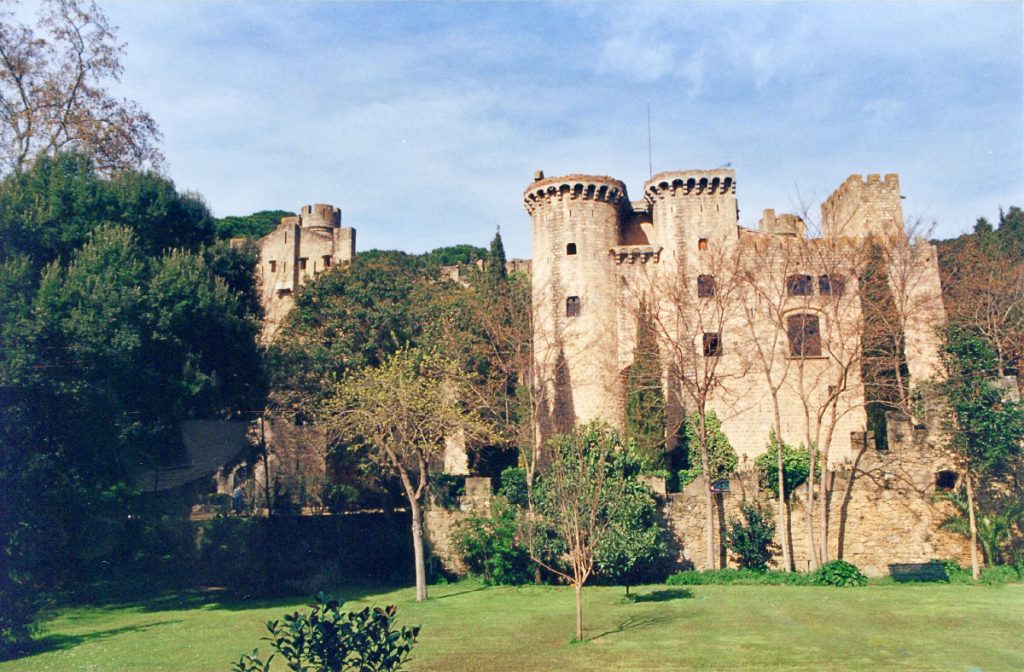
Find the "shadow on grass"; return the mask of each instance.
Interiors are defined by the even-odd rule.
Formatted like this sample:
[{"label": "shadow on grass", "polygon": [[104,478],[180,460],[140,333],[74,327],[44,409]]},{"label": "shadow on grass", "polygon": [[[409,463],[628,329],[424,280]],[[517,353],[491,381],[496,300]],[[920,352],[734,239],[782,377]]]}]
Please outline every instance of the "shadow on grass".
[{"label": "shadow on grass", "polygon": [[157,621],[76,635],[63,635],[55,634],[42,637],[25,644],[17,650],[0,657],[0,662],[60,650],[67,650],[88,642],[102,640],[125,634],[144,632],[158,627],[183,623],[182,619]]},{"label": "shadow on grass", "polygon": [[469,588],[455,592],[430,598],[433,599],[437,599],[437,600],[450,598],[476,592],[483,591],[489,587],[485,585],[480,585],[475,587]]},{"label": "shadow on grass", "polygon": [[693,597],[693,593],[689,590],[685,589],[666,589],[664,590],[658,590],[645,594],[639,594],[633,593],[627,598],[634,603],[663,602],[681,599],[688,599]]},{"label": "shadow on grass", "polygon": [[[67,607],[88,607],[109,610],[133,610],[148,613],[198,609],[202,608],[241,611],[253,609],[293,608],[313,602],[313,594],[269,594],[257,592],[232,591],[217,587],[156,590],[137,585],[129,585],[118,587],[94,585],[71,594],[55,595],[48,600],[50,610],[58,610]],[[368,584],[347,586],[330,586],[327,593],[346,602],[360,601],[366,597],[404,587],[392,584]]]},{"label": "shadow on grass", "polygon": [[586,642],[591,642],[604,637],[642,628],[666,623],[672,619],[666,616],[633,616],[620,623],[614,628],[585,639]]}]

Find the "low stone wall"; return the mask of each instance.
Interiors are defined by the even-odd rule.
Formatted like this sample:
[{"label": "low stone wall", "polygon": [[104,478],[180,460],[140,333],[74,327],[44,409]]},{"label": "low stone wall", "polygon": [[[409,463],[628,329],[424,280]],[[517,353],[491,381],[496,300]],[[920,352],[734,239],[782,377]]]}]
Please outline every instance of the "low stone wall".
[{"label": "low stone wall", "polygon": [[[828,505],[829,541],[829,559],[843,559],[853,563],[871,577],[888,574],[888,564],[916,562],[950,558],[965,563],[969,562],[969,543],[960,536],[940,529],[941,522],[954,511],[948,502],[936,501],[935,474],[942,470],[953,470],[948,457],[926,445],[913,445],[908,443],[885,451],[865,448],[856,455],[854,463],[841,470],[830,471],[831,487]],[[677,562],[684,567],[706,569],[704,495],[702,478],[686,486],[684,492],[669,496],[664,509],[665,517],[677,545]],[[739,517],[743,500],[757,501],[768,507],[777,518],[777,501],[759,487],[754,472],[743,472],[730,479],[730,492],[715,495],[714,535],[717,552],[716,566],[734,566],[720,542],[727,521]],[[796,570],[807,570],[810,566],[806,507],[807,487],[801,487],[794,493],[787,508],[791,522],[789,535]],[[816,492],[813,501],[815,526],[820,524],[818,496]],[[781,545],[782,526],[777,522],[777,542]]]}]

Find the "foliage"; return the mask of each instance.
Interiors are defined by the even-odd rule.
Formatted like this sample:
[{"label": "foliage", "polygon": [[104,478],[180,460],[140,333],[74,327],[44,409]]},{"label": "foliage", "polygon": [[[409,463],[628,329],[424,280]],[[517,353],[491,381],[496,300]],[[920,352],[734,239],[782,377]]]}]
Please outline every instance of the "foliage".
[{"label": "foliage", "polygon": [[637,342],[634,352],[634,360],[628,371],[626,381],[625,424],[625,437],[636,445],[637,452],[645,470],[650,471],[665,468],[665,403],[662,389],[661,360],[657,344],[656,333],[648,308],[642,304],[637,323]]},{"label": "foliage", "polygon": [[[736,470],[738,458],[727,437],[721,428],[721,423],[714,411],[707,411],[705,418],[705,424],[707,435],[708,461],[710,466],[712,483],[727,478]],[[680,489],[684,487],[704,472],[699,459],[694,460],[692,456],[699,453],[698,426],[701,418],[696,414],[689,416],[683,426],[682,438],[683,446],[690,456],[690,467],[679,472]]]},{"label": "foliage", "polygon": [[507,585],[523,584],[532,581],[537,567],[518,538],[518,507],[499,496],[493,499],[489,513],[472,515],[458,525],[452,536],[454,548],[471,573],[481,576],[488,584]]},{"label": "foliage", "polygon": [[436,248],[425,255],[424,261],[426,265],[431,266],[469,265],[487,258],[488,252],[483,248],[466,244]]},{"label": "foliage", "polygon": [[741,567],[758,571],[765,571],[777,547],[774,541],[775,526],[770,511],[765,510],[754,503],[744,502],[741,506],[742,519],[731,520],[726,533],[725,545],[735,556]]},{"label": "foliage", "polygon": [[501,472],[500,477],[500,484],[498,490],[498,495],[504,497],[510,504],[520,507],[526,507],[528,504],[528,492],[525,469],[521,467],[508,467]]},{"label": "foliage", "polygon": [[846,561],[837,559],[825,563],[812,573],[813,581],[816,585],[839,587],[858,587],[867,585],[867,579],[856,566]]},{"label": "foliage", "polygon": [[[401,670],[408,659],[420,631],[420,626],[404,626],[399,629],[396,623],[397,606],[368,607],[356,612],[341,612],[342,603],[320,592],[309,613],[296,612],[267,623],[272,648],[285,659],[289,670],[297,672],[383,672]],[[259,659],[254,651],[252,655],[243,655],[233,668],[234,672],[252,672],[269,670],[270,658],[265,662]]]},{"label": "foliage", "polygon": [[491,242],[487,259],[487,273],[492,283],[499,283],[507,280],[506,262],[506,257],[502,240],[499,229]]},{"label": "foliage", "polygon": [[256,239],[261,238],[275,229],[282,218],[295,214],[284,210],[262,210],[246,216],[228,216],[215,220],[215,226],[217,238],[223,240],[227,240],[232,238],[245,237]]},{"label": "foliage", "polygon": [[946,329],[944,357],[948,376],[945,392],[956,420],[956,429],[952,438],[952,446],[963,458],[969,470],[977,476],[998,474],[1021,454],[1021,442],[1024,437],[1024,407],[1020,402],[1008,401],[989,376],[998,373],[998,357],[990,342],[983,337],[952,324]]},{"label": "foliage", "polygon": [[430,475],[430,489],[432,497],[438,506],[448,509],[456,509],[459,505],[459,499],[465,495],[465,476],[460,475],[440,473]]},{"label": "foliage", "polygon": [[[993,508],[997,502],[990,502],[986,510],[980,510],[976,518],[977,534],[985,562],[991,564],[1003,564],[1006,560],[1004,549],[1011,546],[1013,541],[1024,531],[1020,529],[1021,521],[1024,521],[1024,499],[1009,499],[1003,502],[1001,508]],[[957,512],[941,522],[942,528],[970,538],[969,516],[967,495],[963,488],[955,492],[940,493],[937,498],[950,502]]]},{"label": "foliage", "polygon": [[91,155],[104,172],[134,168],[159,167],[163,158],[156,145],[160,135],[155,121],[132,101],[115,98],[105,87],[118,82],[123,71],[124,45],[117,41],[116,30],[95,4],[81,0],[48,0],[39,9],[36,29],[17,22],[12,11],[0,7],[0,98],[4,103],[0,108],[0,159],[4,171],[21,172],[37,157],[50,156],[73,148]]},{"label": "foliage", "polygon": [[[778,450],[781,445],[785,478],[784,482],[787,499],[791,498],[797,487],[805,483],[808,479],[810,468],[810,452],[801,444],[799,448],[794,448],[789,444],[778,439],[773,428],[769,435],[768,450],[755,460],[755,466],[764,488],[776,497],[778,496]],[[820,474],[820,466],[816,465],[815,470],[816,477]]]}]

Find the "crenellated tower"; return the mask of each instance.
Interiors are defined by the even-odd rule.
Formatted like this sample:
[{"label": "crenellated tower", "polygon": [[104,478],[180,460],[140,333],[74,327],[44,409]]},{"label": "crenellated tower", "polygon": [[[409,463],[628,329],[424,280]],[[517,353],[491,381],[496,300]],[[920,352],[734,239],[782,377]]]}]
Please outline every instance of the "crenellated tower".
[{"label": "crenellated tower", "polygon": [[850,176],[821,206],[824,234],[829,237],[841,237],[860,238],[872,236],[886,238],[901,234],[903,225],[901,197],[898,174],[886,174],[883,180],[879,174],[869,174],[866,180],[856,174]]},{"label": "crenellated tower", "polygon": [[535,330],[535,358],[541,403],[550,422],[541,417],[539,431],[543,437],[596,417],[615,422],[620,413],[616,339],[616,277],[609,251],[618,244],[619,233],[632,211],[624,183],[608,177],[577,174],[547,179],[540,171],[524,194],[524,204],[531,217],[533,236],[532,277]]}]

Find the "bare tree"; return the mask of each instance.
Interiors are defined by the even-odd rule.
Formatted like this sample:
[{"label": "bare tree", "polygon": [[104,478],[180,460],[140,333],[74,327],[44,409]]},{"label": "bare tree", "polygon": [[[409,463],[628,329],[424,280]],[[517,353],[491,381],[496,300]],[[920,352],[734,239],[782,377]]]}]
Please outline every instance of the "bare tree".
[{"label": "bare tree", "polygon": [[128,168],[159,168],[163,158],[156,146],[160,136],[155,120],[131,101],[115,99],[105,88],[108,83],[118,81],[123,71],[121,60],[125,46],[117,42],[115,29],[94,2],[82,0],[46,0],[40,10],[37,29],[14,22],[9,0],[0,2],[0,157],[5,171],[21,171],[36,157],[74,149],[91,155],[100,170],[106,172]]},{"label": "bare tree", "polygon": [[735,404],[727,381],[742,378],[750,369],[749,356],[740,344],[723,341],[724,334],[739,332],[733,328],[741,318],[738,295],[742,288],[738,246],[735,240],[726,239],[708,249],[701,250],[692,258],[684,257],[673,263],[659,264],[658,271],[649,273],[638,286],[636,305],[649,306],[651,324],[656,333],[666,372],[666,406],[678,405],[668,422],[668,436],[676,436],[688,410],[695,421],[693,429],[697,439],[704,478],[706,562],[710,570],[717,566],[714,536],[715,504],[713,485],[710,478],[708,413],[714,408],[720,412]]}]

